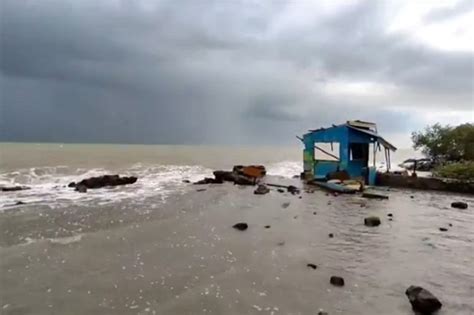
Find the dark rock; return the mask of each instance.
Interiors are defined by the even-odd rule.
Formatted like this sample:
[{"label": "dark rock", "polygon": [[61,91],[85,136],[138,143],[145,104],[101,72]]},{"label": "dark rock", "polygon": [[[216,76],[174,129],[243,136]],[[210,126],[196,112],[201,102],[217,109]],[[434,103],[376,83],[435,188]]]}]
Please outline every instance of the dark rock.
[{"label": "dark rock", "polygon": [[393,218],[391,217],[390,216],[388,220],[390,221],[393,221]]},{"label": "dark rock", "polygon": [[307,267],[314,269],[317,269],[317,265],[310,263],[309,264],[308,262]]},{"label": "dark rock", "polygon": [[282,208],[288,208],[290,204],[290,202],[286,202],[282,204]]},{"label": "dark rock", "polygon": [[465,202],[453,202],[452,204],[451,202],[451,207],[461,209],[466,209],[468,208],[468,204]]},{"label": "dark rock", "polygon": [[443,232],[449,231],[448,230],[448,229],[443,227],[440,227],[439,230]]},{"label": "dark rock", "polygon": [[329,315],[327,312],[323,311],[319,311],[317,315]]},{"label": "dark rock", "polygon": [[452,223],[447,224],[451,227],[453,226]]},{"label": "dark rock", "polygon": [[72,188],[73,188],[77,185],[76,184],[75,182],[70,182],[72,183],[69,183],[67,187]]},{"label": "dark rock", "polygon": [[299,194],[300,192],[300,190],[296,187],[292,185],[291,185],[287,187],[287,191],[292,194],[295,195],[295,194]]},{"label": "dark rock", "polygon": [[234,184],[239,185],[249,186],[253,186],[256,184],[256,180],[255,178],[251,178],[241,175],[236,175],[234,182]]},{"label": "dark rock", "polygon": [[14,186],[8,187],[9,186],[5,187],[0,187],[0,190],[3,192],[8,192],[17,191],[26,190],[30,189],[30,187],[24,186]]},{"label": "dark rock", "polygon": [[258,195],[262,195],[266,194],[270,192],[270,189],[265,185],[258,185],[257,189],[254,192],[254,194]]},{"label": "dark rock", "polygon": [[414,199],[414,196],[412,195],[409,197],[412,199]]},{"label": "dark rock", "polygon": [[207,190],[204,188],[199,189],[195,190],[198,192],[203,192]]},{"label": "dark rock", "polygon": [[393,217],[393,214],[392,213],[388,213],[387,216],[389,217]]},{"label": "dark rock", "polygon": [[299,199],[302,199],[302,196],[299,196]]},{"label": "dark rock", "polygon": [[366,226],[373,227],[377,226],[381,224],[381,222],[380,218],[375,216],[371,216],[364,219],[364,223]]},{"label": "dark rock", "polygon": [[205,178],[201,180],[194,183],[195,185],[212,184],[221,184],[224,182],[220,179],[210,178]]},{"label": "dark rock", "polygon": [[345,284],[345,282],[343,278],[338,276],[331,276],[330,281],[331,284],[335,286],[344,286]]},{"label": "dark rock", "polygon": [[243,231],[247,230],[248,226],[248,224],[246,223],[238,223],[234,225],[233,224],[233,228],[237,229],[238,230]]},{"label": "dark rock", "polygon": [[284,193],[286,191],[284,189],[280,188],[279,188],[276,190],[280,193]]},{"label": "dark rock", "polygon": [[17,205],[25,205],[26,203],[22,201],[18,201],[14,204]]},{"label": "dark rock", "polygon": [[217,170],[219,171],[214,171],[213,173],[216,180],[224,181],[235,182],[236,176],[237,175],[233,172],[231,171],[227,171]]},{"label": "dark rock", "polygon": [[85,185],[79,184],[81,185],[76,185],[75,188],[75,190],[81,193],[86,193],[87,191],[87,187]]},{"label": "dark rock", "polygon": [[181,182],[186,183],[191,183],[190,180],[184,180]]},{"label": "dark rock", "polygon": [[430,292],[422,287],[416,286],[411,285],[405,292],[412,306],[413,310],[420,313],[424,315],[432,314],[434,312],[438,310],[442,307],[442,303]]},{"label": "dark rock", "polygon": [[332,233],[330,233],[328,234],[329,238],[333,238],[334,236],[334,234]]},{"label": "dark rock", "polygon": [[316,215],[318,213],[315,211],[314,210],[313,215]]},{"label": "dark rock", "polygon": [[89,189],[95,189],[104,187],[109,186],[115,186],[132,184],[136,182],[138,178],[133,176],[127,177],[121,177],[118,175],[105,175],[97,177],[93,177],[83,180],[78,183],[76,183],[75,187],[79,186],[83,186]]},{"label": "dark rock", "polygon": [[268,229],[272,226],[268,225],[263,226],[267,229]]}]

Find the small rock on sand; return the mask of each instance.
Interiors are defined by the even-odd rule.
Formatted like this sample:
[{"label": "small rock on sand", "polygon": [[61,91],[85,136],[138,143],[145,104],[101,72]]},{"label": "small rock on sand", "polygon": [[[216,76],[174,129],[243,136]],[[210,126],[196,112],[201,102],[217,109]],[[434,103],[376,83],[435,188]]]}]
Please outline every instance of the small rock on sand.
[{"label": "small rock on sand", "polygon": [[323,311],[319,311],[318,314],[319,315],[329,315],[327,312]]},{"label": "small rock on sand", "polygon": [[246,223],[241,222],[243,223],[238,223],[234,225],[233,224],[233,228],[237,229],[238,230],[243,231],[247,229],[248,228],[248,224]]},{"label": "small rock on sand", "polygon": [[313,269],[317,269],[317,265],[316,265],[312,263],[308,263],[307,266],[308,267]]},{"label": "small rock on sand", "polygon": [[282,208],[288,208],[290,204],[290,202],[286,202],[282,204]]},{"label": "small rock on sand", "polygon": [[203,188],[195,190],[198,192],[203,192],[207,190]]},{"label": "small rock on sand", "polygon": [[440,227],[439,230],[443,232],[449,231],[448,230],[448,229],[443,227]]},{"label": "small rock on sand", "polygon": [[262,184],[263,185],[258,185],[257,189],[254,192],[254,194],[258,195],[262,195],[266,194],[270,192],[270,190],[267,186]]},{"label": "small rock on sand", "polygon": [[315,211],[314,210],[313,215],[316,215],[318,213]]},{"label": "small rock on sand", "polygon": [[387,216],[389,217],[393,217],[393,214],[392,213],[388,213]]},{"label": "small rock on sand", "polygon": [[286,191],[284,189],[280,188],[279,188],[276,190],[280,193],[284,193]]},{"label": "small rock on sand", "polygon": [[332,233],[330,233],[328,234],[329,238],[333,238],[334,236],[334,234]]},{"label": "small rock on sand", "polygon": [[366,226],[373,227],[377,226],[381,224],[381,221],[379,217],[375,216],[371,216],[364,219],[364,223]]},{"label": "small rock on sand", "polygon": [[422,314],[431,314],[438,310],[442,307],[442,303],[430,292],[422,287],[416,286],[411,285],[405,292],[412,306],[413,310]]},{"label": "small rock on sand", "polygon": [[331,276],[330,281],[331,284],[335,286],[344,286],[345,284],[345,282],[343,278],[338,276]]},{"label": "small rock on sand", "polygon": [[272,228],[270,227],[272,226],[268,225],[263,226],[267,229]]},{"label": "small rock on sand", "polygon": [[466,209],[468,208],[468,204],[464,202],[453,202],[452,204],[451,202],[451,207],[461,209]]}]

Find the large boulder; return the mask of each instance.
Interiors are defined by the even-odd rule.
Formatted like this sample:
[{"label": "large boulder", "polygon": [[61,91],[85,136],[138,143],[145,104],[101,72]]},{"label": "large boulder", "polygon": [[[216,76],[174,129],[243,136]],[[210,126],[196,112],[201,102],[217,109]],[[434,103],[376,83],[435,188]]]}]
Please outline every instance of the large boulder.
[{"label": "large boulder", "polygon": [[372,227],[379,226],[381,223],[381,221],[379,217],[375,216],[371,216],[364,219],[364,224],[367,226]]},{"label": "large boulder", "polygon": [[468,204],[465,202],[453,202],[452,204],[451,202],[451,207],[461,209],[466,209],[468,208]]},{"label": "large boulder", "polygon": [[416,286],[411,285],[405,292],[412,306],[413,310],[420,313],[424,315],[428,315],[438,310],[442,307],[442,303],[430,292],[422,287]]},{"label": "large boulder", "polygon": [[218,170],[213,172],[215,179],[218,180],[225,181],[234,182],[236,178],[236,174],[235,173],[231,171],[226,171]]},{"label": "large boulder", "polygon": [[270,192],[270,190],[267,186],[262,184],[263,185],[258,185],[257,189],[254,192],[254,194],[258,195],[262,195],[266,194]]},{"label": "large boulder", "polygon": [[118,175],[102,175],[104,176],[93,177],[83,180],[77,183],[71,183],[67,186],[71,187],[75,187],[82,186],[88,189],[95,189],[104,187],[109,186],[115,186],[132,184],[137,181],[137,177],[129,176],[131,177],[121,177]]}]

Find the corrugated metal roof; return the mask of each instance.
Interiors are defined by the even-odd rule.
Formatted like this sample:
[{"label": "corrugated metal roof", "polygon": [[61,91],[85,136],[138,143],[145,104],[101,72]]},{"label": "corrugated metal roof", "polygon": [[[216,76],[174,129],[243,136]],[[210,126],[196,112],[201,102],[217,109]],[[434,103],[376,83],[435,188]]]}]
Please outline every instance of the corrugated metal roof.
[{"label": "corrugated metal roof", "polygon": [[379,142],[387,148],[393,151],[396,151],[397,149],[395,146],[390,143],[377,133],[369,130],[357,128],[353,126],[349,125],[346,126],[349,128],[357,131],[371,136],[375,138],[377,138],[378,142]]}]

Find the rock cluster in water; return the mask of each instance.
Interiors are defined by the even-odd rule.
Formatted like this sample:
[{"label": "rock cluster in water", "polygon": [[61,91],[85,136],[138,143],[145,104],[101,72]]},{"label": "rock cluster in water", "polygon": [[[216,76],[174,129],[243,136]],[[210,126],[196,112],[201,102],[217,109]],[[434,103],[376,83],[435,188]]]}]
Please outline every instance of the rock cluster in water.
[{"label": "rock cluster in water", "polygon": [[71,182],[67,187],[74,187],[76,191],[85,192],[89,189],[95,189],[104,187],[109,186],[115,186],[132,184],[136,182],[138,178],[133,176],[127,177],[121,177],[118,175],[102,175],[104,176],[93,177],[85,179],[77,183]]}]

